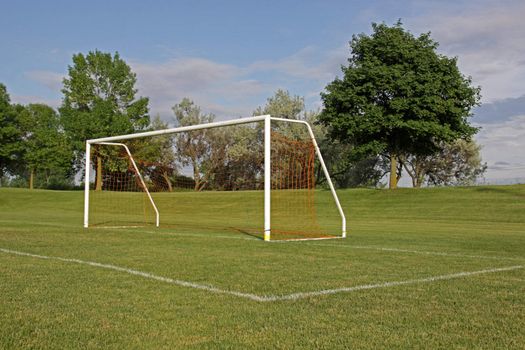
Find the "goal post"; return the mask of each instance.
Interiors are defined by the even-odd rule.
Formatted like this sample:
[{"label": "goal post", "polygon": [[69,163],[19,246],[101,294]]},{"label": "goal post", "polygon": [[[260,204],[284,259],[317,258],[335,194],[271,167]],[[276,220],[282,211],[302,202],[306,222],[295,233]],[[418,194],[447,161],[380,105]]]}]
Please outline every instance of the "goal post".
[{"label": "goal post", "polygon": [[[230,207],[238,200],[238,208],[228,209],[229,216],[223,218],[225,227],[240,227],[247,223],[250,229],[238,229],[244,232],[253,231],[258,224],[258,211],[262,212],[263,218],[259,232],[265,241],[274,240],[277,232],[288,239],[312,239],[346,237],[346,218],[311,127],[306,121],[280,118],[264,115],[230,120],[86,140],[84,216],[84,227],[94,226],[90,217],[96,207],[108,212],[108,218],[123,203],[142,203],[141,215],[152,215],[155,226],[165,225],[176,227],[187,217],[189,222],[195,215],[184,213],[181,207],[192,201],[196,203],[187,210],[201,210],[206,207],[217,209],[221,203]],[[334,225],[323,231],[331,231],[328,235],[323,234],[302,236],[301,231],[314,231],[336,215],[340,216],[337,232]],[[209,152],[205,161],[197,159],[191,147],[199,149],[200,145]],[[164,159],[161,164],[138,158],[153,158],[144,150],[149,150]],[[93,205],[91,196],[103,196],[108,202],[104,205]],[[235,197],[220,197],[219,191],[235,191]],[[315,175],[323,177],[325,190],[315,189],[319,182]],[[94,166],[97,185],[101,188],[90,189]],[[252,219],[240,218],[242,210],[250,213]],[[182,175],[183,171],[193,167],[193,174]],[[320,202],[316,204],[315,194],[322,197]],[[125,215],[131,216],[131,212],[122,214],[122,219],[129,219]],[[324,193],[329,191],[332,200],[327,199]],[[219,129],[234,131],[218,133]],[[142,201],[138,199],[139,193],[145,197]],[[162,144],[163,150],[154,148]],[[259,192],[263,197],[259,205]],[[182,147],[190,147],[188,152]],[[185,187],[179,185],[185,181]]]}]

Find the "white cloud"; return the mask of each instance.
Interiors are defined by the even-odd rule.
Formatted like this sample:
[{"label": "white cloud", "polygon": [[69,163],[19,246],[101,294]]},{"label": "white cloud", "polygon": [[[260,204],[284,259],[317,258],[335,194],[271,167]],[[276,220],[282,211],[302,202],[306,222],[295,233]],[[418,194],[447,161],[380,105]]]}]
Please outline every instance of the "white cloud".
[{"label": "white cloud", "polygon": [[340,65],[345,62],[348,55],[346,45],[324,53],[317,48],[310,46],[303,49],[287,57],[277,60],[272,60],[258,61],[249,66],[252,71],[273,71],[282,73],[289,77],[321,82],[325,84],[334,79],[335,75],[340,73]]},{"label": "white cloud", "polygon": [[158,113],[166,117],[171,114],[171,107],[185,97],[191,98],[207,112],[212,112],[220,116],[231,116],[244,115],[250,112],[253,108],[248,109],[243,102],[259,94],[264,93],[269,89],[268,85],[255,79],[250,78],[246,68],[228,64],[224,64],[201,58],[189,57],[172,59],[160,64],[134,61],[129,61],[133,71],[137,73],[138,80],[137,84],[140,94],[151,98],[152,113]]},{"label": "white cloud", "polygon": [[50,71],[37,70],[33,71],[25,72],[25,76],[32,80],[39,82],[47,87],[51,90],[56,91],[60,91],[62,87],[62,81],[64,77],[62,74]]},{"label": "white cloud", "polygon": [[153,113],[159,113],[167,120],[171,114],[170,108],[184,97],[191,98],[206,111],[215,113],[220,117],[230,117],[249,114],[275,92],[279,87],[290,89],[294,82],[301,86],[301,91],[290,91],[291,93],[306,96],[311,105],[315,107],[319,106],[319,93],[327,82],[331,81],[340,70],[340,65],[344,60],[343,47],[323,54],[311,46],[281,59],[275,60],[257,61],[245,66],[218,63],[204,58],[192,57],[172,59],[162,63],[141,62],[130,60],[133,71],[137,72],[139,93],[150,98]]},{"label": "white cloud", "polygon": [[525,94],[525,32],[525,22],[522,17],[525,12],[525,3],[521,1],[491,1],[481,4],[475,2],[466,7],[461,3],[462,8],[438,6],[428,15],[413,19],[413,23],[418,31],[423,32],[432,31],[432,37],[440,43],[440,51],[448,55],[458,56],[460,69],[465,73],[472,76],[475,84],[481,85],[482,89],[483,101],[487,102],[510,97],[518,97]]},{"label": "white cloud", "polygon": [[520,116],[516,116],[504,122],[495,124],[481,124],[482,128],[476,138],[479,143],[483,146],[482,151],[483,160],[488,163],[487,178],[499,179],[506,178],[525,178],[525,114]]}]

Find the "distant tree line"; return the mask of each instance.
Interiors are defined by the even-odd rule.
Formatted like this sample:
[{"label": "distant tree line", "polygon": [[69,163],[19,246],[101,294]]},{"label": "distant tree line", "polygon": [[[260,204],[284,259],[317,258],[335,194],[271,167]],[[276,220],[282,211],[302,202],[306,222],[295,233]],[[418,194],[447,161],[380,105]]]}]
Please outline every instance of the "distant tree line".
[{"label": "distant tree line", "polygon": [[[277,117],[305,120],[311,124],[336,187],[383,187],[388,174],[390,187],[395,188],[401,175],[408,174],[414,187],[425,185],[466,185],[474,183],[487,169],[480,156],[480,148],[471,137],[479,130],[470,125],[471,109],[479,103],[479,88],[472,86],[470,78],[463,76],[457,68],[457,60],[436,53],[437,44],[428,33],[415,37],[398,23],[392,26],[373,24],[373,34],[354,36],[350,44],[351,54],[347,66],[342,67],[343,77],[332,81],[321,94],[325,108],[317,111],[306,111],[303,97],[290,95],[288,91],[279,89],[261,106],[254,109],[253,115],[270,114]],[[97,51],[75,54],[63,84],[63,99],[58,111],[44,104],[12,104],[5,85],[0,83],[0,186],[60,189],[74,188],[84,164],[85,140],[94,138],[168,128],[171,124],[149,114],[148,97],[137,97],[136,76],[118,53],[113,54]],[[145,159],[144,171],[164,179],[169,188],[178,179],[189,180],[196,191],[210,186],[217,189],[223,183],[208,174],[229,173],[232,178],[228,183],[239,188],[253,181],[262,163],[263,152],[254,152],[263,131],[256,127],[236,127],[229,129],[214,129],[173,136],[157,137],[151,140],[137,139],[129,144],[137,158]],[[173,105],[173,125],[182,126],[215,121],[215,115],[205,113],[188,97]],[[101,189],[103,168],[102,159],[108,156],[109,149],[94,149],[95,188]],[[192,168],[192,176],[188,178],[179,175],[182,167]],[[291,134],[299,132],[292,125],[282,132]],[[325,181],[317,165],[319,186]]]}]

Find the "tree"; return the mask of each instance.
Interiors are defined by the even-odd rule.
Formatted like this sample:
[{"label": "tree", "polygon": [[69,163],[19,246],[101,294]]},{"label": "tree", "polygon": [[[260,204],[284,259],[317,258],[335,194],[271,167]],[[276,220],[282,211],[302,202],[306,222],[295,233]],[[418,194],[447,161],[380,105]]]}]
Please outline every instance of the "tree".
[{"label": "tree", "polygon": [[[177,172],[178,168],[176,162],[176,158],[174,148],[175,136],[169,135],[160,135],[149,138],[140,138],[129,141],[128,145],[135,159],[139,160],[139,166],[142,167],[142,170],[153,182],[154,187],[162,187],[166,186],[170,193],[173,189],[172,178]],[[156,114],[147,130],[163,130],[169,127],[168,123],[161,120],[159,115]],[[162,185],[158,183],[162,181]]]},{"label": "tree", "polygon": [[269,114],[273,117],[276,117],[290,119],[305,119],[305,109],[304,98],[297,96],[292,97],[288,91],[280,89],[278,89],[273,96],[267,99],[267,104],[263,107],[258,107],[253,113],[253,115],[262,115]]},{"label": "tree", "polygon": [[[203,129],[185,133],[180,133],[175,136],[176,140],[175,143],[177,151],[177,157],[179,162],[184,166],[191,165],[193,172],[193,178],[195,182],[195,191],[201,191],[206,183],[206,176],[202,174],[202,166],[210,156],[210,144],[212,129]],[[186,126],[213,122],[216,117],[212,114],[202,114],[200,108],[194,102],[185,97],[180,103],[173,106],[172,109],[174,113],[177,126]]]},{"label": "tree", "polygon": [[472,185],[485,172],[487,167],[486,163],[482,163],[480,152],[481,146],[474,141],[467,141],[460,139],[453,142],[443,145],[440,151],[436,154],[429,156],[412,156],[402,160],[403,166],[410,176],[414,187],[420,187],[425,181],[430,185]]},{"label": "tree", "polygon": [[11,105],[10,97],[5,86],[0,83],[0,182],[4,177],[5,175],[14,173],[19,166],[23,151],[23,147],[20,128],[18,124],[17,116],[19,112],[20,106],[15,106]]},{"label": "tree", "polygon": [[457,66],[457,58],[449,58],[436,52],[438,43],[432,40],[429,32],[415,37],[398,23],[391,27],[384,24],[372,24],[373,32],[370,36],[363,34],[354,36],[350,42],[351,54],[347,66],[342,66],[343,78],[337,78],[326,87],[326,92],[321,93],[324,109],[320,116],[320,122],[330,127],[330,135],[334,139],[353,144],[352,157],[358,159],[380,155],[390,160],[390,188],[396,188],[401,167],[398,163],[399,157],[404,155],[427,156],[439,152],[441,143],[448,143],[460,138],[469,139],[477,130],[468,123],[472,107],[480,102],[479,88],[471,86],[471,79],[462,75]]},{"label": "tree", "polygon": [[[358,160],[352,159],[352,154],[353,144],[346,142],[342,142],[330,138],[329,127],[322,125],[319,121],[319,112],[307,112],[306,119],[312,127],[315,137],[332,180],[338,188],[360,187],[364,186],[369,187],[375,187],[379,185],[381,179],[385,174],[385,169],[383,158],[379,156],[372,156]],[[316,183],[320,185],[324,185],[326,180],[322,173],[322,169],[317,163],[316,168]]]},{"label": "tree", "polygon": [[[64,86],[62,90],[64,97],[62,105],[59,109],[66,134],[70,138],[76,157],[77,167],[82,163],[84,155],[85,141],[89,139],[136,132],[144,129],[149,126],[148,103],[148,98],[143,97],[135,98],[137,92],[135,88],[136,76],[117,52],[113,55],[96,50],[85,55],[81,53],[73,55],[73,65],[68,67],[68,77],[63,80]],[[96,188],[100,189],[100,164],[96,163],[97,173]]]},{"label": "tree", "polygon": [[[273,117],[288,119],[305,120],[307,116],[305,109],[304,98],[296,95],[292,97],[287,90],[278,89],[273,96],[268,98],[265,106],[263,107],[259,106],[253,111],[252,116],[269,114]],[[277,122],[272,124],[273,129],[284,135],[291,136],[299,136],[306,133],[304,126],[290,123],[281,123]]]},{"label": "tree", "polygon": [[[304,97],[296,96],[291,96],[289,92],[280,89],[275,92],[273,96],[267,99],[267,104],[263,107],[258,107],[253,113],[253,115],[269,114],[280,118],[304,120],[308,122],[311,126],[331,177],[337,187],[375,186],[384,174],[378,167],[380,163],[380,157],[372,157],[359,161],[352,161],[349,156],[353,146],[348,143],[343,143],[336,140],[332,140],[327,136],[329,133],[329,127],[322,125],[318,122],[319,116],[319,111],[305,111]],[[278,132],[286,135],[297,136],[301,138],[310,137],[303,125],[279,123],[274,123],[274,127]],[[316,173],[316,184],[321,185],[326,185],[326,181],[321,166],[317,162],[315,171]]]},{"label": "tree", "polygon": [[20,127],[22,131],[23,149],[23,158],[24,164],[29,175],[29,186],[32,190],[34,186],[36,173],[41,172],[43,184],[50,186],[53,177],[61,182],[71,177],[72,173],[73,152],[60,124],[60,118],[54,109],[44,104],[30,104],[23,109],[18,115]]}]

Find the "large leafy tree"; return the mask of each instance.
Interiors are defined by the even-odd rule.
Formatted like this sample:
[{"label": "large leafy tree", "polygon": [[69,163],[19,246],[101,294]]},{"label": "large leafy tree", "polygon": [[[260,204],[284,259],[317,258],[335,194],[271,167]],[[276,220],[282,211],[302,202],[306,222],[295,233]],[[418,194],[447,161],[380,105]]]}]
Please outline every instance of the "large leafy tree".
[{"label": "large leafy tree", "polygon": [[73,152],[70,144],[66,138],[60,123],[60,118],[54,109],[44,104],[30,104],[21,111],[18,116],[19,124],[22,130],[23,148],[23,161],[26,168],[25,170],[29,175],[29,187],[33,188],[35,181],[35,175],[39,175],[40,183],[41,186],[49,186],[53,178],[57,181],[63,181],[71,178],[72,172]]},{"label": "large leafy tree", "polygon": [[[82,164],[84,153],[85,141],[88,139],[136,132],[147,128],[149,124],[148,105],[148,98],[142,97],[136,98],[136,75],[117,52],[113,55],[96,50],[85,55],[81,53],[73,55],[73,63],[68,69],[68,76],[63,81],[63,103],[59,110],[66,133],[70,139],[76,155],[76,166]],[[97,179],[100,179],[101,164],[96,163],[97,172]],[[101,182],[97,181],[98,188]]]},{"label": "large leafy tree", "polygon": [[19,126],[17,117],[20,108],[11,104],[10,98],[5,85],[0,84],[0,182],[6,174],[13,174],[19,166],[23,150],[23,143],[21,137],[21,131]]},{"label": "large leafy tree", "polygon": [[343,77],[334,80],[321,95],[325,107],[320,116],[321,123],[330,127],[331,137],[340,141],[353,144],[352,157],[359,159],[380,154],[390,160],[390,188],[396,188],[401,167],[398,161],[401,155],[424,156],[437,153],[442,143],[448,143],[460,138],[469,139],[477,130],[468,123],[472,107],[479,103],[479,88],[472,86],[470,78],[462,75],[457,66],[457,59],[444,56],[436,52],[438,44],[432,40],[429,32],[416,37],[402,27],[402,22],[390,26],[383,24],[372,24],[373,33],[369,35],[362,34],[354,36],[350,42],[351,54],[347,66],[342,67]]}]

